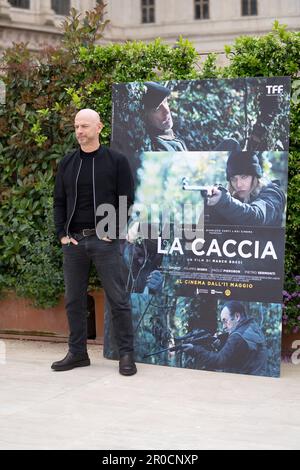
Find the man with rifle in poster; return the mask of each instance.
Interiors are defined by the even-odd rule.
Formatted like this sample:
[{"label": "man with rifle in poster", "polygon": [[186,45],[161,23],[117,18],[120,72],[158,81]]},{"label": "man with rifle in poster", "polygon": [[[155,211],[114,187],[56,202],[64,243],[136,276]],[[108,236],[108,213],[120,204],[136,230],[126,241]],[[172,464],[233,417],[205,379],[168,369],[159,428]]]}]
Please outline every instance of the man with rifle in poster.
[{"label": "man with rifle in poster", "polygon": [[266,371],[267,357],[267,351],[265,338],[259,326],[254,319],[248,317],[243,303],[238,301],[230,301],[223,306],[221,313],[221,320],[225,332],[228,336],[226,342],[220,342],[218,348],[214,350],[211,346],[212,342],[209,344],[202,344],[198,341],[186,341],[182,346],[183,351],[188,354],[192,354],[196,358],[198,363],[203,369],[245,374],[254,375],[265,375]]},{"label": "man with rifle in poster", "polygon": [[267,350],[264,336],[259,326],[254,319],[248,317],[243,304],[237,301],[230,301],[223,306],[221,313],[221,320],[224,329],[223,333],[213,335],[206,330],[201,329],[197,329],[186,335],[181,337],[174,338],[174,346],[168,347],[152,353],[145,355],[144,358],[148,358],[166,352],[184,353],[193,356],[200,368],[210,370],[217,370],[225,372],[249,374],[252,375],[265,375],[265,371],[267,360]]}]

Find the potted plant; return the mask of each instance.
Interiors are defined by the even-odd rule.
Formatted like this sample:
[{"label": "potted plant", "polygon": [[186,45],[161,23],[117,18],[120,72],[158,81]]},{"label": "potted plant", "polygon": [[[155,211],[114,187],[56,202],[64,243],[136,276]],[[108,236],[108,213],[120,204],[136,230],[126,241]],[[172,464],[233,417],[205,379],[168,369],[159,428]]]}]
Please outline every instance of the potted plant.
[{"label": "potted plant", "polygon": [[295,340],[300,339],[300,275],[298,275],[293,277],[286,282],[286,290],[283,291],[283,314],[282,321],[283,325],[282,346],[282,355],[284,359],[289,359],[293,351],[292,345]]},{"label": "potted plant", "polygon": [[[0,276],[0,282],[2,286],[2,294],[0,302],[0,335],[5,336],[24,336],[38,339],[46,337],[66,340],[69,333],[67,318],[64,305],[64,286],[62,262],[62,251],[53,231],[46,228],[43,233],[37,232],[23,244],[23,255],[20,260],[17,271],[15,276]],[[96,339],[100,344],[103,340],[104,320],[104,295],[94,270],[90,279],[89,290],[94,299],[94,309],[96,332]]]}]

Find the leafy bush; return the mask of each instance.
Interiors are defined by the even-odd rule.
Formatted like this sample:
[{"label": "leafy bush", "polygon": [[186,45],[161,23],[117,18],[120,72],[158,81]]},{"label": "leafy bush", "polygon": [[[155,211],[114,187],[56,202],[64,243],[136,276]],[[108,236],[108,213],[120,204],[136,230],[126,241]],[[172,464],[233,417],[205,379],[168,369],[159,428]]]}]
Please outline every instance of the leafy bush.
[{"label": "leafy bush", "polygon": [[286,282],[286,289],[283,293],[283,331],[286,333],[299,333],[300,329],[300,276],[296,276]]},{"label": "leafy bush", "polygon": [[[0,289],[14,288],[19,293],[32,298],[38,306],[53,305],[62,291],[62,259],[59,243],[54,237],[51,216],[53,186],[57,165],[62,156],[74,146],[73,119],[77,110],[83,107],[91,107],[99,111],[105,123],[102,138],[103,144],[108,144],[110,139],[111,101],[111,84],[115,82],[258,76],[292,75],[294,93],[291,108],[291,127],[286,252],[286,279],[291,279],[299,273],[300,246],[299,227],[300,187],[299,183],[300,131],[299,93],[300,33],[290,32],[276,22],[272,32],[259,38],[239,37],[232,47],[225,47],[230,64],[222,69],[216,65],[216,57],[212,53],[199,67],[199,57],[194,47],[186,40],[180,38],[174,46],[166,45],[158,39],[148,44],[137,42],[101,46],[93,44],[102,34],[106,25],[102,20],[102,8],[99,4],[94,10],[87,13],[81,22],[76,10],[72,9],[70,18],[65,21],[63,39],[57,48],[49,47],[37,54],[31,54],[25,44],[18,44],[4,53],[2,79],[6,86],[6,106],[0,106],[0,164],[2,169],[0,183],[0,222],[2,234],[0,240],[1,259]],[[299,317],[292,315],[293,321]],[[91,285],[95,285],[93,276]]]},{"label": "leafy bush", "polygon": [[[63,40],[58,48],[49,47],[37,54],[31,54],[25,44],[19,44],[6,51],[3,58],[4,72],[1,77],[6,86],[6,106],[0,106],[0,162],[2,170],[0,184],[0,224],[2,228],[0,240],[1,259],[0,289],[14,288],[19,294],[32,298],[37,306],[53,305],[63,290],[62,279],[62,257],[59,243],[54,237],[53,225],[50,220],[54,179],[58,162],[75,144],[73,129],[74,114],[82,107],[91,107],[99,111],[106,126],[101,135],[103,144],[108,144],[110,139],[111,101],[111,84],[115,81],[157,79],[161,73],[163,77],[178,78],[196,78],[195,65],[197,53],[188,41],[179,40],[176,48],[163,44],[158,40],[148,45],[141,43],[127,43],[122,45],[94,46],[95,40],[100,37],[106,23],[102,21],[102,8],[99,4],[93,11],[87,13],[81,23],[76,10],[72,9],[70,18],[65,21]],[[91,289],[99,285],[94,271],[89,282]]]}]

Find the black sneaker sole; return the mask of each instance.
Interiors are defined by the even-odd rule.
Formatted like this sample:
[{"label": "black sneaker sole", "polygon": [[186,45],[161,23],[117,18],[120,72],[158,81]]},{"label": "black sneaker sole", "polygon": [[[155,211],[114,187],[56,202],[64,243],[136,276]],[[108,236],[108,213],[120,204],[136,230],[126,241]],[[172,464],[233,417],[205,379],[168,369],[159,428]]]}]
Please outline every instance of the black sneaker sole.
[{"label": "black sneaker sole", "polygon": [[78,367],[83,367],[90,366],[90,359],[86,359],[88,360],[79,361],[71,365],[59,366],[51,367],[53,371],[64,371],[71,370]]},{"label": "black sneaker sole", "polygon": [[137,369],[135,369],[131,371],[121,371],[119,368],[119,373],[124,376],[131,376],[136,374],[137,373]]}]

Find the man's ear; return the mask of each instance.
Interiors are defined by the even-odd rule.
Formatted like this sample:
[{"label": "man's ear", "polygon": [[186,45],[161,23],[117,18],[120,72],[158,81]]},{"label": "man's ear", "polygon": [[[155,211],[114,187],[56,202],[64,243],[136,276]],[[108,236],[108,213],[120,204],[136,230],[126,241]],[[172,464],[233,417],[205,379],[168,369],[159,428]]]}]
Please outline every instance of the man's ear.
[{"label": "man's ear", "polygon": [[235,315],[237,321],[240,321],[241,317],[240,313],[236,312]]},{"label": "man's ear", "polygon": [[99,128],[99,134],[100,134],[104,126],[105,125],[101,122],[100,121]]}]

